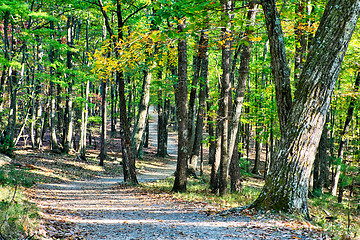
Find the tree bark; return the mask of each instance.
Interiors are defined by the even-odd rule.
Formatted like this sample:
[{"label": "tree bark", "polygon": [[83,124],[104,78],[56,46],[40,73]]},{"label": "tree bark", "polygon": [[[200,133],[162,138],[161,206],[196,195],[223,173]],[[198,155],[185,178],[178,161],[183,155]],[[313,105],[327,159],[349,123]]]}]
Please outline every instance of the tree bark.
[{"label": "tree bark", "polygon": [[276,96],[277,108],[280,127],[282,137],[285,133],[285,128],[291,107],[292,107],[291,87],[290,82],[290,69],[288,66],[282,28],[279,14],[276,8],[275,0],[263,0],[261,1],[265,17],[269,41],[270,46],[271,60],[272,73],[274,77]]},{"label": "tree bark", "polygon": [[[67,81],[68,85],[66,99],[65,117],[64,136],[64,151],[65,153],[69,153],[73,148],[72,142],[73,138],[74,117],[73,102],[73,82],[74,82],[72,74],[67,74]],[[70,48],[74,47],[73,46],[74,30],[74,17],[72,16],[68,16],[67,27],[67,43]],[[67,52],[67,69],[70,70],[72,69],[73,65],[72,61],[72,57],[73,53],[69,49]]]},{"label": "tree bark", "polygon": [[229,114],[230,106],[232,101],[231,90],[231,63],[233,50],[232,49],[233,38],[231,29],[232,23],[231,23],[233,15],[232,10],[232,0],[223,1],[223,18],[227,21],[225,27],[222,27],[222,40],[224,43],[222,47],[222,69],[223,71],[221,81],[221,90],[219,108],[220,129],[221,145],[221,153],[219,171],[219,191],[220,195],[224,195],[227,193],[227,189],[229,165],[230,162],[229,157],[230,156],[228,143],[229,137]]},{"label": "tree bark", "polygon": [[306,28],[308,24],[308,18],[305,16],[307,15],[306,8],[307,8],[306,4],[308,4],[309,0],[301,0],[296,4],[295,9],[296,7],[295,14],[296,18],[295,29],[294,28],[295,34],[295,45],[296,45],[295,49],[295,53],[294,76],[294,80],[296,88],[297,86],[298,81],[299,83],[300,74],[302,70],[305,60],[307,48],[307,39],[308,33],[306,29]]},{"label": "tree bark", "polygon": [[[301,214],[307,218],[310,218],[307,201],[309,179],[326,116],[330,103],[330,98],[337,80],[342,61],[350,40],[360,12],[360,0],[329,0],[316,33],[314,43],[310,51],[302,73],[300,77],[300,87],[296,90],[294,103],[290,112],[287,125],[283,128],[283,132],[274,163],[258,199],[250,206],[259,210],[266,210],[270,209]],[[263,0],[264,11],[269,11],[268,7],[273,4],[272,11],[276,11],[274,0]],[[282,42],[282,36],[277,36],[278,41]],[[273,62],[277,60],[272,54]],[[273,29],[269,28],[269,33],[273,32]]]},{"label": "tree bark", "polygon": [[195,136],[192,148],[190,160],[189,162],[192,169],[196,172],[202,140],[203,127],[203,123],[206,113],[206,90],[208,78],[208,50],[207,52],[208,46],[208,36],[203,30],[200,37],[199,46],[199,52],[198,52],[200,60],[200,67],[201,71],[200,78],[199,102],[199,107],[198,107],[196,124],[195,131]]},{"label": "tree bark", "polygon": [[[49,90],[50,100],[50,128],[51,148],[52,152],[56,153],[60,153],[60,147],[57,139],[56,130],[56,101],[55,84],[52,77],[53,76],[55,75],[55,68],[52,66],[50,66],[50,86]],[[51,64],[55,63],[54,62],[55,55],[54,48],[52,45],[50,48],[49,55],[49,59]],[[53,31],[55,30],[54,25],[54,21],[50,21],[50,30]],[[51,33],[51,39],[54,40],[54,35],[55,34]]]},{"label": "tree bark", "polygon": [[107,157],[107,145],[106,141],[107,131],[107,105],[106,97],[107,87],[106,79],[101,79],[101,120],[102,118],[101,125],[100,145],[100,152],[99,156],[100,160],[99,164],[100,166],[104,166],[104,161]]},{"label": "tree bark", "polygon": [[[185,192],[187,179],[186,172],[186,166],[189,153],[188,152],[188,122],[187,99],[187,44],[186,39],[179,38],[178,43],[178,82],[174,85],[176,104],[176,110],[178,125],[178,151],[177,164],[174,184],[172,190],[174,192]],[[181,33],[186,28],[185,19],[179,19],[178,30]]]},{"label": "tree bark", "polygon": [[[87,127],[89,111],[88,101],[89,101],[90,82],[88,79],[86,82],[85,90],[82,84],[82,96],[84,99],[83,106],[81,112],[81,122],[80,129],[81,127],[80,139],[79,148],[80,158],[84,160],[86,160],[86,141]],[[85,34],[86,42],[86,52],[84,55],[84,62],[87,66],[88,64],[89,44],[89,14],[88,17],[86,21],[86,36]]]},{"label": "tree bark", "polygon": [[234,101],[230,123],[229,144],[229,159],[232,159],[232,153],[234,152],[236,136],[238,132],[239,124],[242,110],[245,91],[245,84],[248,78],[249,70],[249,66],[251,55],[252,42],[250,41],[250,37],[254,32],[251,27],[255,25],[255,20],[258,9],[258,4],[254,3],[250,3],[249,8],[247,15],[247,19],[249,22],[247,23],[245,32],[246,36],[245,40],[249,44],[243,44],[240,64],[239,71],[239,75],[236,88],[236,92]]},{"label": "tree bark", "polygon": [[139,106],[139,111],[138,111],[136,123],[134,127],[132,138],[132,142],[134,154],[139,157],[140,155],[141,144],[143,144],[144,135],[146,123],[146,118],[147,120],[148,113],[150,94],[150,87],[151,79],[152,75],[149,68],[149,70],[145,71],[144,74],[142,93]]}]

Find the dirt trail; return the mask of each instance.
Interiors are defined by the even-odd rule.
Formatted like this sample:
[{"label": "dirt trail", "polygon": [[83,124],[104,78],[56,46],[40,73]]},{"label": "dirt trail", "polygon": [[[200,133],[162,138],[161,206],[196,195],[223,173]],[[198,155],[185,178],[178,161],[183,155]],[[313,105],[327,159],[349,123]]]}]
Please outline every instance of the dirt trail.
[{"label": "dirt trail", "polygon": [[[192,203],[177,201],[170,198],[151,196],[135,188],[127,188],[118,184],[123,180],[119,178],[100,178],[95,180],[83,181],[75,181],[59,184],[38,184],[36,191],[36,201],[42,212],[42,216],[47,222],[46,229],[47,239],[106,239],[110,240],[137,239],[250,239],[321,239],[317,232],[307,229],[300,230],[292,223],[276,219],[261,216],[255,217],[247,215],[223,217],[213,213],[210,206],[205,203]],[[176,144],[176,136],[171,136],[169,140],[169,152],[173,159],[166,164],[146,168],[139,176],[139,181],[150,181],[167,177],[175,171]],[[151,144],[155,146],[156,138],[156,121],[150,125],[151,137]]]}]

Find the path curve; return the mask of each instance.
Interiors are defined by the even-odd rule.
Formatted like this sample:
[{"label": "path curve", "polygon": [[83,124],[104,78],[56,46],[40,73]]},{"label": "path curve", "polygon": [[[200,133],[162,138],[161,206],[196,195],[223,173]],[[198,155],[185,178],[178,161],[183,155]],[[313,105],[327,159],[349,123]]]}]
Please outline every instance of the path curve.
[{"label": "path curve", "polygon": [[[203,203],[194,203],[184,202],[164,197],[151,196],[136,188],[128,188],[118,183],[123,180],[119,178],[100,178],[95,180],[81,181],[73,181],[60,184],[38,184],[35,190],[35,198],[38,206],[41,210],[43,219],[47,222],[46,229],[47,239],[80,239],[97,240],[103,239],[112,240],[143,239],[147,240],[156,239],[229,239],[322,239],[309,229],[301,231],[297,230],[285,222],[260,217],[256,218],[244,215],[238,216],[222,217],[212,213],[210,205]],[[176,163],[176,138],[172,136],[169,143],[169,152],[173,159],[166,164],[159,166],[152,171],[148,169],[138,176],[140,181],[148,181],[167,177],[174,172]],[[150,144],[154,145],[154,130],[156,133],[156,121],[151,122],[150,128],[152,139]],[[153,121],[156,116],[152,108]]]}]

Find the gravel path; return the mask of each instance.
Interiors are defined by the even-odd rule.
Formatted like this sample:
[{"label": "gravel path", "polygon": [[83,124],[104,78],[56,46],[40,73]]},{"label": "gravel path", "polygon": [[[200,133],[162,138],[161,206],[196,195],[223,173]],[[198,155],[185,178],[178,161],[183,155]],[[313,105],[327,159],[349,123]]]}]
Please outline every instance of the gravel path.
[{"label": "gravel path", "polygon": [[[105,178],[88,181],[74,181],[63,184],[40,184],[36,190],[36,201],[42,212],[42,216],[47,222],[46,229],[47,239],[86,239],[90,240],[105,239],[111,240],[136,239],[249,239],[321,239],[318,231],[314,231],[310,227],[300,229],[298,223],[290,222],[273,217],[243,215],[223,217],[213,213],[211,206],[204,203],[193,203],[178,201],[170,198],[158,197],[144,193],[135,188],[128,188],[119,184],[123,179]],[[150,181],[167,177],[175,171],[176,139],[171,136],[169,144],[169,153],[175,158],[167,164],[146,169],[139,177],[139,181]],[[149,127],[152,132],[156,131],[154,123]]]}]

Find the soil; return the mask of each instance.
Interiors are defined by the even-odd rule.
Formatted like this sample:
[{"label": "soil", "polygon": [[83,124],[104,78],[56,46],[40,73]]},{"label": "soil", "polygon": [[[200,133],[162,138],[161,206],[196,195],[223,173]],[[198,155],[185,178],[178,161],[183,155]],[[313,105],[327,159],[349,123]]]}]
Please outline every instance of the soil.
[{"label": "soil", "polygon": [[[116,176],[101,176],[87,180],[75,180],[67,179],[57,182],[52,181],[36,185],[29,194],[41,211],[42,226],[38,232],[43,235],[43,239],[106,239],[110,240],[137,239],[254,239],[326,239],[319,230],[308,224],[286,218],[280,215],[255,215],[249,211],[238,215],[221,216],[217,213],[217,209],[209,203],[180,201],[175,199],[170,195],[149,193],[140,187],[131,187],[124,184],[121,175]],[[166,178],[174,173],[176,166],[177,145],[176,134],[172,133],[169,138],[168,146],[169,158],[157,161],[147,161],[139,170],[138,178],[140,182],[148,182]],[[151,114],[152,118],[150,126],[150,147],[147,154],[154,154],[156,147],[156,114],[152,108]]]}]

